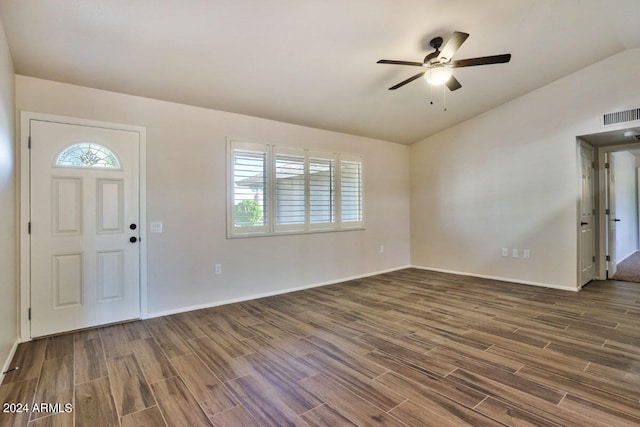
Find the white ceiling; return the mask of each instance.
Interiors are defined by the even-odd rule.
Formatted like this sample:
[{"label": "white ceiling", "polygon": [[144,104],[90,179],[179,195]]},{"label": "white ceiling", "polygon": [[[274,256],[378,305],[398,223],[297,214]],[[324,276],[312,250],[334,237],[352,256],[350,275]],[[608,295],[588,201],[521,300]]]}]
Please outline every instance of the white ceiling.
[{"label": "white ceiling", "polygon": [[[623,50],[640,46],[640,0],[631,0],[162,0],[0,0],[0,13],[17,74],[211,108],[402,143],[412,143]],[[511,63],[453,70],[463,88],[446,94],[447,112],[443,111],[443,89],[433,90],[434,105],[429,105],[429,87],[422,78],[392,92],[386,88],[420,71],[415,67],[375,64],[379,58],[419,61],[429,52],[428,41],[435,36],[449,37],[455,29],[471,34],[454,59],[512,53]]]}]

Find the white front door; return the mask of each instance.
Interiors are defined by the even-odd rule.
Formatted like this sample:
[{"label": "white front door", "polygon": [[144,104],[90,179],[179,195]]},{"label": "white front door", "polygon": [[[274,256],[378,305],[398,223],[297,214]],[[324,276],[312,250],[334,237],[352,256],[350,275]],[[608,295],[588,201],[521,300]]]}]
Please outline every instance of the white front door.
[{"label": "white front door", "polygon": [[31,296],[31,337],[35,337],[131,319],[140,318],[140,263],[139,228],[140,224],[139,179],[140,136],[137,132],[30,119],[29,126],[31,147],[30,156]]},{"label": "white front door", "polygon": [[582,286],[594,279],[595,269],[595,242],[594,225],[595,221],[594,184],[594,152],[591,147],[581,142],[580,147],[581,189],[579,205],[580,213],[580,222],[579,249],[580,253],[579,260],[580,285]]}]

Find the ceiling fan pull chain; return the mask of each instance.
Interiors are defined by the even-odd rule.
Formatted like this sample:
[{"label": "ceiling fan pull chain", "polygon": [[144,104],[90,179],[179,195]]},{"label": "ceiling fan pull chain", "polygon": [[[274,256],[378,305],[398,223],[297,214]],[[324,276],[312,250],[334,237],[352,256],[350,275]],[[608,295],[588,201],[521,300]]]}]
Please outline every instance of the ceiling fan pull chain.
[{"label": "ceiling fan pull chain", "polygon": [[446,92],[444,84],[443,87],[443,104],[444,108],[443,111],[447,112],[446,99]]},{"label": "ceiling fan pull chain", "polygon": [[433,98],[433,86],[431,85],[429,85],[429,89],[430,93],[429,96],[429,103],[430,105],[434,105]]}]

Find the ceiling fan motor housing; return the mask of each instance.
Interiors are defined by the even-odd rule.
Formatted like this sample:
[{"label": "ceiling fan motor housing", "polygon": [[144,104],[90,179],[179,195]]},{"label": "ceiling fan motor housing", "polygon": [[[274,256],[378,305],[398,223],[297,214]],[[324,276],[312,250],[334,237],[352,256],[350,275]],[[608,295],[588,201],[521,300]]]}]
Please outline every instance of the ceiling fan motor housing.
[{"label": "ceiling fan motor housing", "polygon": [[441,46],[442,46],[443,42],[443,38],[441,37],[434,37],[430,42],[430,46],[438,51]]}]

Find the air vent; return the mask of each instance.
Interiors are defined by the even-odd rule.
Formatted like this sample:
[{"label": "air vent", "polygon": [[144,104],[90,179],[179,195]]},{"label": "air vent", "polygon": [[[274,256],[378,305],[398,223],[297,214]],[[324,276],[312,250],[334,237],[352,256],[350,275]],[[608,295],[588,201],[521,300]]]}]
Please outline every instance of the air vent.
[{"label": "air vent", "polygon": [[629,110],[607,113],[602,116],[602,127],[613,126],[621,123],[625,123],[637,121],[640,122],[640,108],[629,109]]}]

